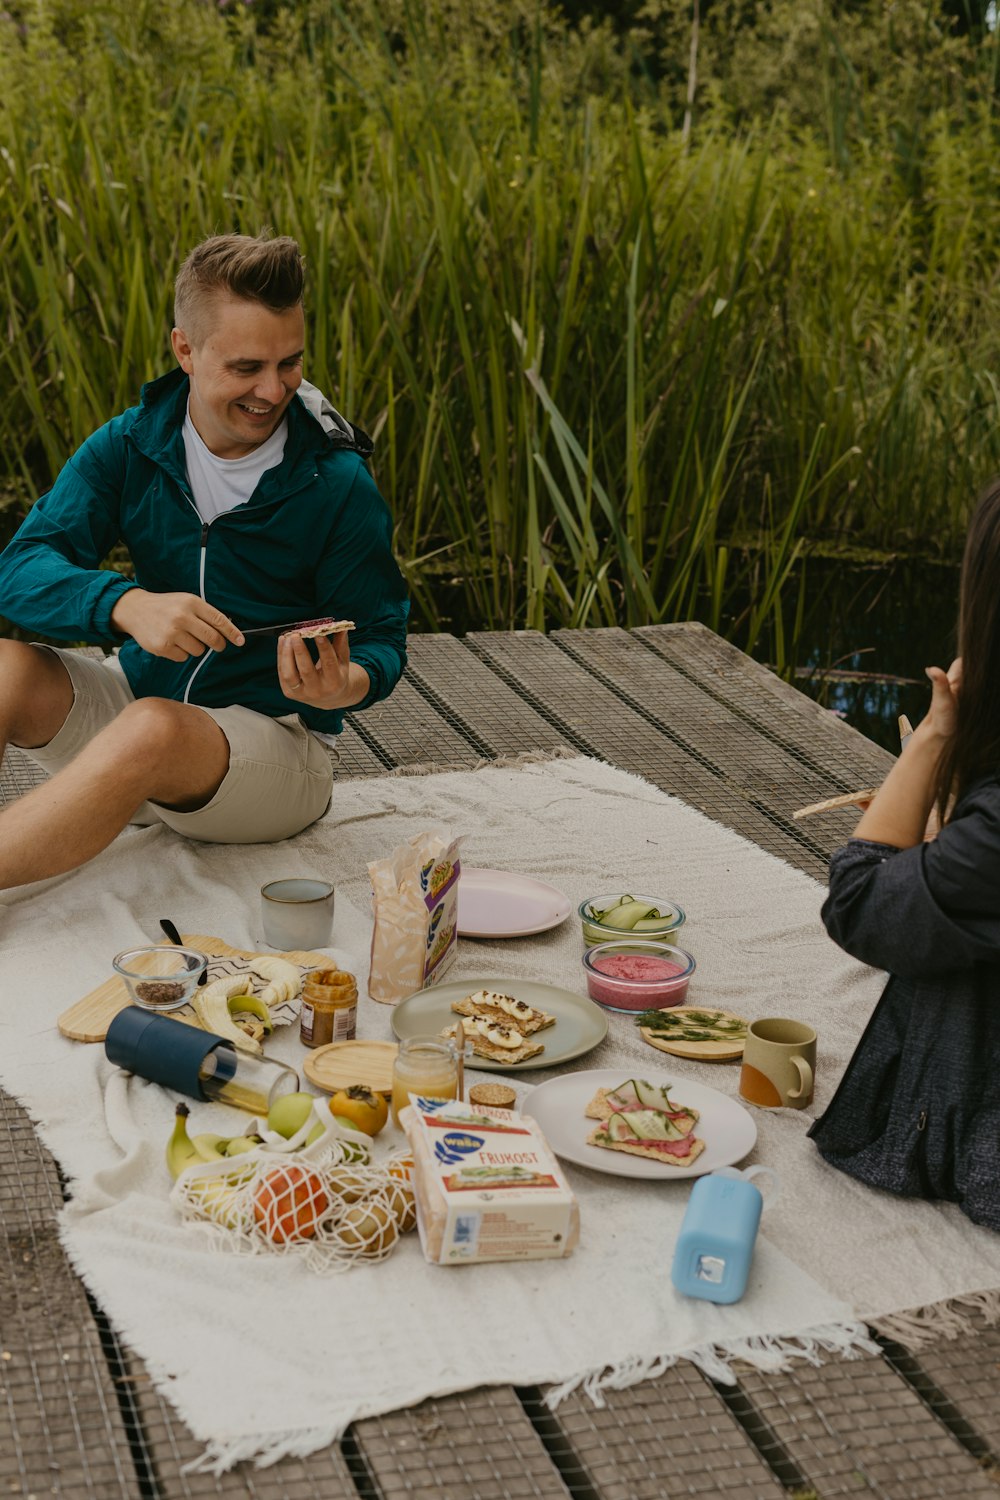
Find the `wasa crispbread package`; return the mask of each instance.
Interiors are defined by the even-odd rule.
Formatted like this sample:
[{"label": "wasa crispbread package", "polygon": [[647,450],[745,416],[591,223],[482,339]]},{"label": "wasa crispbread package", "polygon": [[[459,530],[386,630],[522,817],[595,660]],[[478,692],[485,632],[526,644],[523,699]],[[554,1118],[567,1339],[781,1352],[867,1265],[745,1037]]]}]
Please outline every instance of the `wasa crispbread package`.
[{"label": "wasa crispbread package", "polygon": [[461,1103],[427,1100],[411,1095],[411,1104],[400,1113],[414,1156],[414,1188],[419,1233],[426,1260],[441,1265],[564,1257],[571,1253],[579,1238],[579,1212],[577,1202],[537,1123],[508,1110],[480,1108]]}]

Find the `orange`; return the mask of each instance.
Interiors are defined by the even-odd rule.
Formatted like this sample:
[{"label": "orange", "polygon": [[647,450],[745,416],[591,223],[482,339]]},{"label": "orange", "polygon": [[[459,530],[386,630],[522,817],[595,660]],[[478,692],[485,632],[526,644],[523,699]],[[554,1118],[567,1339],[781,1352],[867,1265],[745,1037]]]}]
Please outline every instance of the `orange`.
[{"label": "orange", "polygon": [[330,1200],[323,1181],[318,1174],[299,1164],[287,1164],[275,1168],[259,1181],[253,1191],[254,1221],[275,1244],[284,1244],[304,1240],[315,1236],[320,1223],[330,1206]]}]

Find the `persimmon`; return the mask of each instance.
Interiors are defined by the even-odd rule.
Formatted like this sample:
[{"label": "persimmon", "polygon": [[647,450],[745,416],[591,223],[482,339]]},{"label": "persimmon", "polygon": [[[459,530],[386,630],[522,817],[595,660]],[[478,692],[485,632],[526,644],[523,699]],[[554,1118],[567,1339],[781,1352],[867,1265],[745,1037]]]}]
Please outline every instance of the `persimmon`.
[{"label": "persimmon", "polygon": [[389,1107],[387,1099],[363,1084],[354,1084],[333,1094],[329,1102],[329,1107],[334,1116],[346,1119],[359,1130],[372,1137],[380,1132],[388,1120]]},{"label": "persimmon", "polygon": [[267,1237],[277,1244],[286,1244],[314,1237],[321,1221],[330,1208],[330,1199],[321,1176],[300,1164],[284,1164],[268,1172],[255,1186],[252,1197],[255,1222]]}]

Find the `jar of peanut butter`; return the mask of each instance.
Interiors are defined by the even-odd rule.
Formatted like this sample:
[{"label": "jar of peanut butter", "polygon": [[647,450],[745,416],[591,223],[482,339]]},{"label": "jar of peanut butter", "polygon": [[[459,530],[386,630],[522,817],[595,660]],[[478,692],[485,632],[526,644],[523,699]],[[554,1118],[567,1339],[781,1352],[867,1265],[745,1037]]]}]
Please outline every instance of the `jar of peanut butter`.
[{"label": "jar of peanut butter", "polygon": [[354,975],[335,969],[322,969],[308,972],[303,979],[300,1021],[300,1038],[305,1047],[316,1048],[335,1041],[354,1040],[356,1033],[358,991]]}]

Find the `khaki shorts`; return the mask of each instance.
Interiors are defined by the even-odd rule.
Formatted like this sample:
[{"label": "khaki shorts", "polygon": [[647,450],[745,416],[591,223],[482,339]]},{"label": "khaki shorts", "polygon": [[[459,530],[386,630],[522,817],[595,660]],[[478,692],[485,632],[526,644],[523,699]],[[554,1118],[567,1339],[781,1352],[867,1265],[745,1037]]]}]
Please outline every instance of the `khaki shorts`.
[{"label": "khaki shorts", "polygon": [[[330,754],[295,714],[276,719],[239,706],[203,709],[221,727],[230,747],[230,768],[214,797],[201,808],[183,813],[145,801],[130,821],[145,827],[161,822],[190,838],[219,843],[273,842],[293,836],[323,815],[331,801],[333,770]],[[74,702],[61,729],[47,745],[22,751],[50,774],[62,769],[135,698],[115,657],[101,661],[80,652],[35,644],[59,657],[72,681]]]}]

